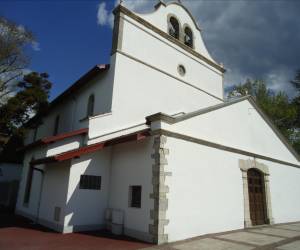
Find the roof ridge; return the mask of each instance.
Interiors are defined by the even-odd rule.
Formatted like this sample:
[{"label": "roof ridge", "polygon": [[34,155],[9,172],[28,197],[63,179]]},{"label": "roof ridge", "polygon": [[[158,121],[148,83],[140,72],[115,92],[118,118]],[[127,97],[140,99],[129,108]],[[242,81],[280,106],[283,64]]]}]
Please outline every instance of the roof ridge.
[{"label": "roof ridge", "polygon": [[234,104],[251,98],[254,99],[249,95],[229,101],[204,108],[184,114],[180,116],[174,117],[170,115],[160,112],[146,117],[147,123],[149,123],[156,120],[162,120],[170,124],[176,123],[193,117],[196,116],[210,112],[224,107],[229,106]]}]

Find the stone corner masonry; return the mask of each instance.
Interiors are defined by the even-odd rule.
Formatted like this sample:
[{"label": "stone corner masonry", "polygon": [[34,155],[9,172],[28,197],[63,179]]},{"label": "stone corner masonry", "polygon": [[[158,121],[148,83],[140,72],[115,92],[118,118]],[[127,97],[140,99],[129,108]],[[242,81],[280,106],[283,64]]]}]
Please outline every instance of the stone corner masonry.
[{"label": "stone corner masonry", "polygon": [[151,156],[154,160],[154,164],[152,166],[152,177],[153,193],[149,195],[151,199],[154,199],[154,209],[150,211],[150,217],[154,223],[149,225],[149,232],[153,237],[153,243],[160,244],[168,242],[168,236],[165,232],[165,226],[168,225],[169,221],[166,217],[166,213],[168,208],[168,199],[167,195],[169,192],[169,187],[165,183],[166,177],[171,176],[171,172],[166,172],[165,168],[168,163],[166,157],[169,153],[169,149],[165,148],[167,137],[163,135],[154,135],[154,142],[153,146],[154,152]]}]

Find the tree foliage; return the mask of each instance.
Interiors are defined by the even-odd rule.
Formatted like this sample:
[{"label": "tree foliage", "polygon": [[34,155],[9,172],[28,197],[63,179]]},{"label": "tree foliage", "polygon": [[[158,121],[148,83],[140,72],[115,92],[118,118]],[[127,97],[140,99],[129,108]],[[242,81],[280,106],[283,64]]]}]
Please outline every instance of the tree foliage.
[{"label": "tree foliage", "polygon": [[48,78],[48,74],[44,73],[31,72],[23,77],[22,81],[18,82],[17,87],[17,94],[9,99],[5,104],[0,107],[0,131],[9,135],[11,135],[22,132],[25,123],[35,114],[42,112],[47,108],[48,104],[49,91],[50,91],[52,85]]},{"label": "tree foliage", "polygon": [[0,16],[0,105],[6,101],[9,97],[11,93],[15,91],[16,85],[14,84],[18,78],[22,76],[23,70],[27,65],[29,60],[24,51],[26,46],[27,45],[31,44],[34,40],[32,33],[24,28],[24,27],[6,19],[6,18]]},{"label": "tree foliage", "polygon": [[[296,71],[296,73],[295,77],[291,82],[297,90],[299,92],[300,92],[300,69]],[[297,94],[299,95],[299,93]]]},{"label": "tree foliage", "polygon": [[0,148],[0,161],[14,160],[22,158],[20,154],[16,152],[16,148],[22,144],[23,136],[26,129],[25,125],[33,115],[43,112],[47,108],[49,93],[52,84],[48,79],[48,74],[33,72],[25,74],[25,69],[29,62],[29,59],[26,54],[26,46],[33,44],[34,38],[31,32],[21,25],[19,25],[3,17],[0,17],[0,133],[1,137]]},{"label": "tree foliage", "polygon": [[297,91],[297,93],[295,97],[293,98],[292,103],[296,108],[297,110],[297,115],[293,125],[294,131],[293,140],[293,144],[298,153],[299,151],[300,153],[300,69],[296,71],[296,73],[295,77],[291,82]]}]

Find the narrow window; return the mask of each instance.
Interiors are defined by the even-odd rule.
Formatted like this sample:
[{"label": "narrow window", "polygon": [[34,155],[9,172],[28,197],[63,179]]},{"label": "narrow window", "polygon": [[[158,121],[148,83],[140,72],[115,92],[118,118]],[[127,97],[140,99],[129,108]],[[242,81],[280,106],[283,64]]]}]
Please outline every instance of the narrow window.
[{"label": "narrow window", "polygon": [[129,201],[130,207],[138,208],[141,208],[141,199],[142,187],[140,186],[130,186],[129,189],[129,193],[130,203]]},{"label": "narrow window", "polygon": [[25,190],[24,199],[24,204],[28,204],[29,202],[31,190],[33,174],[33,168],[31,164],[30,163],[27,175]]},{"label": "narrow window", "polygon": [[184,30],[185,34],[184,39],[184,43],[188,46],[192,48],[193,48],[193,34],[190,28],[188,27],[187,26]]},{"label": "narrow window", "polygon": [[169,34],[170,35],[177,39],[179,39],[179,23],[177,19],[173,17],[172,16],[169,20],[168,26],[168,30]]},{"label": "narrow window", "polygon": [[55,121],[53,135],[57,135],[58,134],[59,124],[60,117],[58,114],[55,119]]},{"label": "narrow window", "polygon": [[93,116],[94,114],[94,99],[95,99],[93,94],[89,96],[87,110],[87,117]]},{"label": "narrow window", "polygon": [[101,176],[85,175],[81,175],[80,180],[80,184],[79,188],[82,189],[100,190],[101,188]]}]

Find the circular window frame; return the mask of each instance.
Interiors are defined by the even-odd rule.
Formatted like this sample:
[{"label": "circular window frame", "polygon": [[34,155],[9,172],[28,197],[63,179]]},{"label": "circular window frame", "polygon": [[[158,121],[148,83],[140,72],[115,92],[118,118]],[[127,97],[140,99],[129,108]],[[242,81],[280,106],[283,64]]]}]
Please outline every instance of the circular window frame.
[{"label": "circular window frame", "polygon": [[177,70],[180,76],[185,76],[186,74],[186,68],[183,66],[185,65],[179,64],[177,68]]}]

